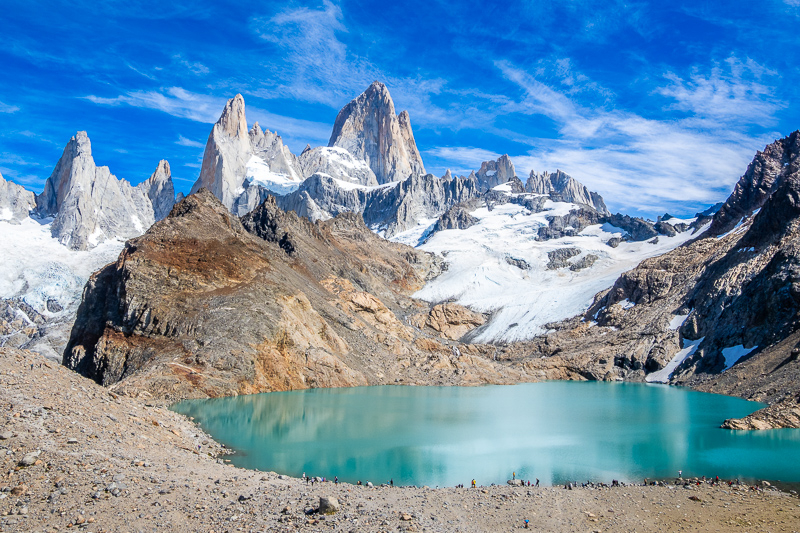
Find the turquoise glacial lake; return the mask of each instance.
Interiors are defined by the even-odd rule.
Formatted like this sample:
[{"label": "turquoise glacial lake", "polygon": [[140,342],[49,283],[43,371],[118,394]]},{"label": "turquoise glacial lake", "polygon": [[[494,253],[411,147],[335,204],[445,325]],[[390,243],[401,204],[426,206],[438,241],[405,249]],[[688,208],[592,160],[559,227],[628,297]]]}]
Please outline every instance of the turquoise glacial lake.
[{"label": "turquoise glacial lake", "polygon": [[515,471],[518,478],[554,485],[570,481],[630,481],[674,477],[681,469],[684,475],[800,482],[800,430],[732,431],[718,428],[725,418],[746,416],[763,405],[735,398],[662,385],[590,382],[548,382],[510,386],[448,387],[385,386],[279,392],[217,399],[184,401],[171,408],[193,418],[216,439],[237,452],[229,458],[235,466],[298,476],[304,474],[351,482],[389,482],[402,485],[452,486],[476,479],[478,484],[505,483]]}]

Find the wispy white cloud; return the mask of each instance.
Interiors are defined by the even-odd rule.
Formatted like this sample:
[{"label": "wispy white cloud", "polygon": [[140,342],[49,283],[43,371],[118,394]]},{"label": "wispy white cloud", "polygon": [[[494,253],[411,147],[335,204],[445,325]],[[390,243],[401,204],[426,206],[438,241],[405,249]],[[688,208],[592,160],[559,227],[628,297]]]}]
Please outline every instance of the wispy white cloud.
[{"label": "wispy white cloud", "polygon": [[179,87],[171,87],[162,91],[135,91],[114,97],[100,97],[93,95],[85,96],[86,99],[96,104],[111,106],[127,105],[135,107],[159,110],[174,116],[199,122],[214,123],[218,119],[227,99],[206,95],[191,92]]},{"label": "wispy white cloud", "polygon": [[[665,74],[666,85],[655,92],[664,97],[665,111],[683,111],[683,118],[649,119],[630,111],[601,107],[584,107],[569,95],[570,87],[559,89],[539,81],[531,74],[507,61],[497,61],[496,65],[506,79],[514,83],[521,91],[519,98],[499,102],[498,113],[540,115],[550,118],[557,128],[557,136],[536,138],[531,144],[533,148],[525,153],[510,154],[520,177],[524,179],[531,170],[564,170],[608,198],[613,208],[646,212],[690,210],[697,206],[718,201],[727,195],[736,179],[742,174],[754,150],[772,139],[772,134],[748,135],[749,125],[771,125],[780,106],[771,100],[768,86],[755,79],[758,65],[742,63],[729,59],[727,70],[716,65],[705,77],[696,68],[686,81],[672,73]],[[468,161],[471,168],[479,168],[480,161],[495,159],[497,154],[469,147],[461,148],[445,147],[425,151],[447,165],[458,166],[459,161]]]},{"label": "wispy white cloud", "polygon": [[20,108],[17,106],[9,105],[2,102],[0,102],[0,113],[4,113],[9,114],[17,112]]},{"label": "wispy white cloud", "polygon": [[716,64],[707,76],[694,69],[686,80],[671,72],[665,73],[664,78],[669,82],[666,86],[659,88],[658,92],[664,96],[674,99],[671,109],[689,112],[694,116],[719,123],[742,121],[763,126],[771,126],[775,121],[775,113],[784,106],[773,98],[771,88],[752,78],[756,77],[760,78],[765,72],[760,66],[751,61],[743,63],[732,57],[727,60],[728,69]]},{"label": "wispy white cloud", "polygon": [[193,74],[198,75],[204,75],[209,73],[210,69],[205,65],[203,63],[190,61],[185,58],[181,54],[177,54],[171,57],[174,64],[184,67],[188,71]]},{"label": "wispy white cloud", "polygon": [[205,146],[202,142],[192,140],[187,138],[182,135],[179,135],[179,139],[174,143],[183,146],[201,148]]}]

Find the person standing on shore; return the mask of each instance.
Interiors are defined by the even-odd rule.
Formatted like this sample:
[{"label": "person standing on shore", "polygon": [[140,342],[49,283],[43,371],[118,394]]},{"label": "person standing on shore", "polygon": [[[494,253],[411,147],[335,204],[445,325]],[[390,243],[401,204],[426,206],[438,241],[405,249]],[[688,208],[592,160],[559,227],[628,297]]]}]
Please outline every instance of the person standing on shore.
[{"label": "person standing on shore", "polygon": [[471,484],[472,488],[476,488],[476,480],[474,479],[473,478]]}]

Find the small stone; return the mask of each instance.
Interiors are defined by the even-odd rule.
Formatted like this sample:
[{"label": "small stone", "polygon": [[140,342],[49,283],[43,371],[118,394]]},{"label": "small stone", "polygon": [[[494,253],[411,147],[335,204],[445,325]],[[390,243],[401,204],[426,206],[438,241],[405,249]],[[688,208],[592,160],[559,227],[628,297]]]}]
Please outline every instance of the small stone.
[{"label": "small stone", "polygon": [[31,466],[35,464],[39,455],[41,454],[41,451],[34,451],[36,452],[31,452],[25,455],[19,463],[20,466]]},{"label": "small stone", "polygon": [[26,492],[27,492],[28,487],[24,484],[20,484],[12,489],[11,490],[10,492],[12,496],[18,496],[22,495]]},{"label": "small stone", "polygon": [[403,521],[410,521],[412,520],[412,516],[406,513],[402,513],[400,516],[400,520]]},{"label": "small stone", "polygon": [[12,438],[13,437],[13,433],[10,431],[6,431],[0,434],[0,440],[7,440]]},{"label": "small stone", "polygon": [[319,513],[324,514],[331,514],[336,512],[340,510],[340,505],[337,499],[332,497],[323,497],[325,496],[321,497],[320,496]]},{"label": "small stone", "polygon": [[78,444],[78,440],[75,438],[70,438],[67,440],[67,444]]}]

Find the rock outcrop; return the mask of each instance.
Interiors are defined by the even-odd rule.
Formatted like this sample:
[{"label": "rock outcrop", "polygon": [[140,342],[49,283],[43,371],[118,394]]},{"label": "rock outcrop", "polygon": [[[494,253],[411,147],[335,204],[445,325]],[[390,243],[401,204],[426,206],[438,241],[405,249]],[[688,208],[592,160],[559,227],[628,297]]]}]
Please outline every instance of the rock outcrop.
[{"label": "rock outcrop", "polygon": [[426,321],[426,325],[439,332],[444,337],[456,341],[475,328],[485,323],[485,317],[478,313],[472,311],[461,305],[453,303],[445,303],[434,306],[431,310]]},{"label": "rock outcrop", "polygon": [[171,178],[163,173],[169,169],[167,165],[160,165],[154,176],[134,188],[125,180],[118,180],[107,167],[97,167],[92,156],[90,140],[85,132],[78,132],[65,147],[63,154],[45,185],[43,193],[36,198],[36,214],[41,217],[54,217],[51,227],[52,236],[68,247],[75,250],[85,250],[93,247],[106,239],[119,238],[125,239],[142,234],[156,220],[151,195],[156,201],[159,211],[163,213],[170,201]]},{"label": "rock outcrop", "polygon": [[33,192],[28,191],[23,187],[12,182],[5,180],[0,173],[0,221],[5,221],[13,224],[17,224],[23,219],[29,216],[29,214],[35,207],[35,196]]},{"label": "rock outcrop", "polygon": [[365,161],[373,172],[379,184],[403,180],[411,176],[425,175],[425,169],[412,132],[408,113],[404,111],[396,116],[394,104],[386,86],[376,80],[359,96],[344,107],[337,116],[328,146],[343,148],[358,159]]},{"label": "rock outcrop", "polygon": [[560,201],[584,204],[593,208],[602,214],[610,214],[602,198],[598,193],[589,191],[585,186],[564,172],[558,170],[554,173],[531,171],[525,187],[527,192],[539,194],[547,194],[555,201]]},{"label": "rock outcrop", "polygon": [[481,166],[476,175],[479,185],[484,189],[490,189],[498,185],[504,184],[516,177],[515,168],[507,153],[494,161],[486,161],[482,162]]},{"label": "rock outcrop", "polygon": [[[507,382],[521,374],[506,371],[478,356],[457,356],[434,335],[407,326],[403,318],[428,306],[408,296],[439,271],[440,263],[429,254],[381,239],[365,227],[359,215],[351,212],[318,224],[279,209],[272,196],[240,222],[205,188],[176,205],[166,219],[155,224],[144,236],[129,241],[116,263],[107,266],[90,278],[64,357],[64,365],[120,392],[176,399],[314,387],[377,384],[399,376],[412,380],[455,379],[462,383]],[[446,327],[448,331],[459,326],[448,317]]]}]

